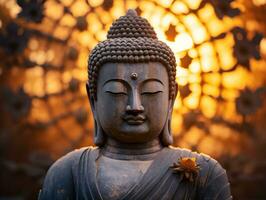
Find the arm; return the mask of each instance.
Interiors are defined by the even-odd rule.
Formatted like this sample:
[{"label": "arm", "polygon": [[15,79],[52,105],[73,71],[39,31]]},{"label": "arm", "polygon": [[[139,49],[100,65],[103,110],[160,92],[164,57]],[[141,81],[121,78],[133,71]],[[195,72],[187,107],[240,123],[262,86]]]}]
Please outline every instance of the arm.
[{"label": "arm", "polygon": [[209,163],[209,171],[207,174],[207,178],[205,183],[202,189],[203,189],[202,195],[200,199],[203,200],[232,200],[232,198],[230,190],[230,184],[227,177],[226,172],[216,160],[210,158]]},{"label": "arm", "polygon": [[78,151],[74,151],[64,156],[58,160],[51,166],[46,175],[42,189],[40,191],[38,200],[52,200],[50,199],[59,200],[71,200],[75,199],[74,188],[74,184],[72,170],[73,163],[78,159],[79,155]]}]

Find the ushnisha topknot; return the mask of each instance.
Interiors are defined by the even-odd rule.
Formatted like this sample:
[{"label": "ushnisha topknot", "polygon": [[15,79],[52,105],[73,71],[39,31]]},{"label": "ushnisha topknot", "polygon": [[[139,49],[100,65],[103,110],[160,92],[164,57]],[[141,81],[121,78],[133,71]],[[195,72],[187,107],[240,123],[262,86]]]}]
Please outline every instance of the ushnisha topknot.
[{"label": "ushnisha topknot", "polygon": [[157,39],[156,33],[152,27],[146,19],[139,16],[137,14],[135,10],[129,9],[131,10],[128,10],[125,16],[121,16],[119,19],[114,22],[113,23],[109,30],[107,35],[107,39],[120,38],[139,38],[137,37],[148,38]]},{"label": "ushnisha topknot", "polygon": [[158,40],[155,32],[153,28],[145,18],[138,16],[135,10],[129,9],[124,17],[123,15],[115,21],[114,21],[107,34],[107,39],[97,44],[91,52],[89,56],[88,64],[89,84],[90,95],[96,100],[97,79],[99,67],[106,63],[138,63],[159,62],[166,67],[169,77],[169,98],[173,98],[175,91],[176,62],[174,54],[170,48],[163,42]]}]

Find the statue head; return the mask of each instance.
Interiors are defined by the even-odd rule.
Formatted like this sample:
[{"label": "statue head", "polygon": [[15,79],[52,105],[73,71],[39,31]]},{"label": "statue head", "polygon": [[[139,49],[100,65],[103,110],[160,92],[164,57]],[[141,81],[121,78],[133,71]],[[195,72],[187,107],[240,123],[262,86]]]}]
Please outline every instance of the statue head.
[{"label": "statue head", "polygon": [[170,128],[172,111],[177,92],[177,85],[175,81],[176,69],[176,63],[174,54],[166,44],[158,40],[155,32],[147,20],[141,17],[133,10],[129,10],[126,15],[119,18],[112,25],[107,35],[107,40],[100,42],[90,53],[88,64],[88,69],[89,79],[86,85],[95,124],[94,143],[100,147],[106,142],[106,137],[110,137],[123,143],[144,143],[159,137],[162,144],[166,146],[170,145],[173,139]]}]

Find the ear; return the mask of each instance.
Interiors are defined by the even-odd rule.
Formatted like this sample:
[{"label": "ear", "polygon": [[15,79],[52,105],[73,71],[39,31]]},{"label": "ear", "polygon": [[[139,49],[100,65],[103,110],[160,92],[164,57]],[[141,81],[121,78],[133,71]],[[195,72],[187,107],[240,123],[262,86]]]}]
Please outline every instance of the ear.
[{"label": "ear", "polygon": [[[178,84],[175,82],[174,88],[175,86],[175,91],[174,95],[172,99],[173,101],[174,102],[177,96],[178,92]],[[174,104],[175,103],[173,103],[173,104]],[[172,104],[172,106],[173,106],[173,105]]]},{"label": "ear", "polygon": [[95,145],[99,146],[103,146],[105,142],[105,135],[103,130],[98,119],[96,110],[95,99],[90,92],[89,88],[89,84],[87,81],[86,86],[86,87],[88,98],[90,103],[92,114],[93,112],[94,122],[94,141]]},{"label": "ear", "polygon": [[89,82],[86,82],[86,89],[88,97],[90,103],[91,109],[93,113],[94,117],[96,117],[95,114],[96,116],[95,107],[95,100],[91,93],[90,94],[89,86]]},{"label": "ear", "polygon": [[171,145],[173,142],[173,138],[171,130],[171,120],[174,103],[177,95],[178,90],[178,86],[176,82],[175,84],[175,91],[174,96],[170,99],[169,100],[168,110],[167,117],[166,121],[161,134],[160,133],[160,138],[163,145],[166,146]]},{"label": "ear", "polygon": [[169,111],[170,111],[169,115],[171,115],[175,101],[176,98],[178,93],[178,84],[175,82],[174,88],[175,86],[175,91],[173,96],[170,100],[169,105]]}]

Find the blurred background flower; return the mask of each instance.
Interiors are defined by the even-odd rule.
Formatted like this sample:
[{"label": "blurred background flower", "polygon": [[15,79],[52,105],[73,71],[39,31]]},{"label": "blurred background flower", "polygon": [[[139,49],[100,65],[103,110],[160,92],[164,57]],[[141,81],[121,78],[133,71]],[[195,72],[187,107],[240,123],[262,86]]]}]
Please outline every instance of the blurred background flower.
[{"label": "blurred background flower", "polygon": [[104,40],[111,23],[130,8],[135,8],[138,14],[148,19],[157,33],[159,39],[167,43],[176,55],[177,65],[177,75],[176,80],[179,86],[179,93],[174,105],[172,124],[172,130],[174,137],[174,145],[187,148],[208,154],[219,160],[227,170],[235,200],[266,199],[266,165],[265,161],[266,147],[266,106],[265,101],[266,91],[265,87],[266,83],[266,41],[264,37],[266,30],[265,16],[266,8],[265,0],[150,0],[8,0],[0,0],[0,114],[0,164],[1,176],[0,199],[36,199],[37,193],[41,186],[45,173],[53,161],[71,150],[84,146],[93,145],[93,120],[86,94],[85,84],[87,80],[87,60],[90,50],[100,41]]},{"label": "blurred background flower", "polygon": [[30,111],[31,107],[31,98],[24,92],[23,88],[20,88],[18,91],[14,92],[12,91],[8,88],[3,88],[3,89],[1,92],[2,105],[4,110],[7,111],[5,112],[11,115],[11,116],[14,120],[18,120],[22,118],[26,118],[26,117]]},{"label": "blurred background flower", "polygon": [[244,115],[248,115],[256,113],[256,112],[262,105],[262,101],[260,98],[259,94],[256,92],[251,91],[249,88],[246,88],[240,92],[240,96],[236,98],[236,108],[238,113]]},{"label": "blurred background flower", "polygon": [[250,69],[250,59],[253,58],[257,59],[257,60],[261,58],[260,56],[259,45],[263,37],[261,34],[256,33],[251,40],[248,40],[247,35],[247,31],[242,28],[238,27],[234,27],[232,30],[235,42],[234,49],[234,55],[237,59],[238,63],[242,65],[248,69]]},{"label": "blurred background flower", "polygon": [[21,27],[17,24],[13,22],[8,23],[5,28],[0,34],[0,47],[10,56],[15,53],[20,53],[26,48],[28,40],[29,40],[29,35],[27,31],[26,31]]},{"label": "blurred background flower", "polygon": [[45,0],[17,0],[17,4],[21,7],[21,11],[18,13],[18,17],[21,17],[27,20],[28,21],[32,21],[38,23],[40,23],[42,20],[44,16],[43,11],[44,13],[44,4]]},{"label": "blurred background flower", "polygon": [[221,0],[223,1],[217,0],[204,0],[201,2],[206,3],[208,2],[213,5],[216,14],[219,19],[223,19],[224,17],[225,16],[234,17],[240,14],[240,9],[232,7],[232,2],[233,4],[234,0]]}]

